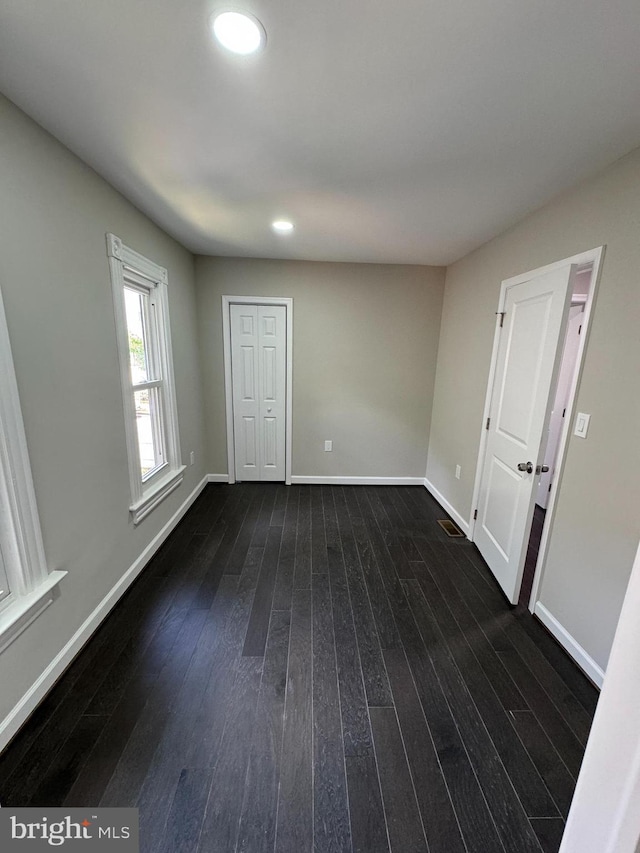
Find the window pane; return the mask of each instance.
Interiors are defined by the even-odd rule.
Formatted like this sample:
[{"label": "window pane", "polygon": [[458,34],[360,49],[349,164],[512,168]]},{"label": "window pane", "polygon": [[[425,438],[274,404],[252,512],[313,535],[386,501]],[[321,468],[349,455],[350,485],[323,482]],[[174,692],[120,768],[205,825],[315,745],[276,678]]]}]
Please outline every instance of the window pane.
[{"label": "window pane", "polygon": [[131,376],[133,385],[145,382],[150,379],[149,368],[148,346],[144,318],[145,318],[144,301],[149,298],[136,290],[125,287],[124,290],[126,319],[127,325],[130,360]]},{"label": "window pane", "polygon": [[134,392],[137,431],[141,474],[143,478],[155,469],[164,463],[164,451],[162,439],[162,415],[158,387]]}]

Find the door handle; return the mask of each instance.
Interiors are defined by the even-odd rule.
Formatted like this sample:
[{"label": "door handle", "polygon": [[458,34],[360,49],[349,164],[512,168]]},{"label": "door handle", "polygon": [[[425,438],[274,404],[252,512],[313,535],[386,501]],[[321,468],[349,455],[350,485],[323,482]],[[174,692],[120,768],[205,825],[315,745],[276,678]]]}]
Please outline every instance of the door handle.
[{"label": "door handle", "polygon": [[529,461],[529,462],[518,463],[517,467],[518,471],[522,472],[526,472],[530,474],[533,472],[533,463]]},{"label": "door handle", "polygon": [[271,413],[272,411],[272,407],[268,407],[267,410],[268,413]]},{"label": "door handle", "polygon": [[545,465],[537,465],[536,468],[536,474],[547,473],[549,470],[549,466]]}]

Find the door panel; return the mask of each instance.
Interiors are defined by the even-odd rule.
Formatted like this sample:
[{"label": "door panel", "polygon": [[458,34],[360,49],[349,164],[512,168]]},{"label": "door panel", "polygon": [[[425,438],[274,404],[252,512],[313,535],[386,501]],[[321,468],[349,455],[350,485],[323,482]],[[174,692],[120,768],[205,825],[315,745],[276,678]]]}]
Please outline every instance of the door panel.
[{"label": "door panel", "polygon": [[[566,321],[573,268],[568,266],[507,287],[505,294],[503,327],[499,339],[494,383],[491,399],[489,427],[482,473],[474,540],[510,601],[517,602],[525,559],[538,475],[534,472],[536,465],[541,463],[541,441],[548,419],[550,392],[559,362],[561,332]],[[533,469],[532,473],[518,470],[519,463],[530,463]]]},{"label": "door panel", "polygon": [[260,413],[262,421],[261,438],[261,480],[281,481],[285,479],[286,371],[286,306],[258,306],[258,317],[260,360]]},{"label": "door panel", "polygon": [[243,416],[242,421],[242,426],[240,439],[241,455],[243,459],[243,467],[245,470],[250,468],[257,470],[257,463],[258,457],[256,435],[256,423],[254,417]]},{"label": "door panel", "polygon": [[239,480],[285,480],[286,376],[286,306],[232,305],[230,307],[231,354],[235,465],[235,477]]}]

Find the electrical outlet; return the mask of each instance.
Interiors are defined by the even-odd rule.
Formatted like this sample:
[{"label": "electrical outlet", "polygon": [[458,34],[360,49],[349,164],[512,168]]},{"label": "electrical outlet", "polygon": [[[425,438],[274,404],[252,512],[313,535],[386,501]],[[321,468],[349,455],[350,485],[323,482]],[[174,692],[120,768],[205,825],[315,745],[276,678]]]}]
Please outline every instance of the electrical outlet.
[{"label": "electrical outlet", "polygon": [[194,465],[195,461],[195,453],[196,452],[192,451],[190,453],[190,465]]},{"label": "electrical outlet", "polygon": [[455,478],[459,480],[461,476],[461,467],[460,465],[456,465],[455,472]]},{"label": "electrical outlet", "polygon": [[324,450],[328,452],[333,450],[332,449],[332,440],[325,440],[324,446]]}]

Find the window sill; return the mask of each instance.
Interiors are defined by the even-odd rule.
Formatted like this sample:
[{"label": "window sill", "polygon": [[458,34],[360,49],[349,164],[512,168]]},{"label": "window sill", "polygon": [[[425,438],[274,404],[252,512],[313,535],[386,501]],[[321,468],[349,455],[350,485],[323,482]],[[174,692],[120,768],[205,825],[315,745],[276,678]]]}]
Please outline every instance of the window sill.
[{"label": "window sill", "polygon": [[68,572],[55,571],[50,573],[44,581],[32,592],[19,598],[5,609],[0,615],[0,654],[53,602],[55,588]]},{"label": "window sill", "polygon": [[186,467],[185,464],[173,470],[153,484],[141,499],[136,502],[129,507],[132,514],[134,526],[138,524],[162,502],[174,489],[178,487],[183,480],[183,473]]}]

